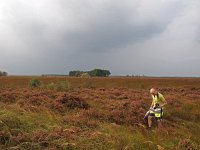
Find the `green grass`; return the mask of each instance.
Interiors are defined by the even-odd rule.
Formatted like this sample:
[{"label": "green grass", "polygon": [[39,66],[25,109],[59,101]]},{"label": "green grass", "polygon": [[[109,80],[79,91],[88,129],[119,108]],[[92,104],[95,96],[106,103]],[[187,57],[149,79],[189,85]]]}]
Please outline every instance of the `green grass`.
[{"label": "green grass", "polygon": [[[174,122],[169,124],[169,126],[175,126],[172,134],[170,130],[164,129],[163,131],[159,131],[156,129],[149,131],[139,126],[133,126],[119,125],[112,123],[108,123],[104,122],[100,123],[96,129],[85,129],[85,131],[79,135],[76,135],[72,138],[75,140],[69,140],[66,142],[64,138],[56,139],[53,138],[48,142],[54,145],[62,145],[63,148],[68,149],[106,149],[120,150],[127,149],[137,149],[141,150],[152,149],[157,149],[158,145],[166,149],[170,149],[179,148],[179,144],[182,139],[189,140],[190,144],[193,148],[197,147],[200,142],[199,138],[200,128],[199,123],[196,123],[185,120],[177,116]],[[73,125],[68,124],[66,125],[62,124],[61,117],[53,115],[50,113],[35,113],[23,112],[19,110],[11,111],[11,108],[7,109],[1,109],[0,112],[0,125],[1,132],[6,132],[10,134],[15,134],[12,132],[18,132],[26,133],[31,140],[31,134],[36,131],[52,132],[54,129],[62,127],[69,128]],[[13,142],[9,140],[7,141],[7,145],[13,145]]]},{"label": "green grass", "polygon": [[54,116],[49,113],[46,112],[42,113],[35,113],[23,112],[19,111],[19,112],[6,109],[2,109],[1,107],[0,114],[0,121],[5,125],[4,127],[11,129],[19,129],[26,132],[30,132],[36,129],[44,129],[49,130],[50,128],[51,127],[56,126],[60,126],[61,122],[61,120],[59,120],[59,116]]}]

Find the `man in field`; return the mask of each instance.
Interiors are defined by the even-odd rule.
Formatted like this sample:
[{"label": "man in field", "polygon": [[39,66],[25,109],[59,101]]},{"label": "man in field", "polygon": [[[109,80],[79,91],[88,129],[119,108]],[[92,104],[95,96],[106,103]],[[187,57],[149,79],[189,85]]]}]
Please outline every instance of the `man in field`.
[{"label": "man in field", "polygon": [[146,114],[144,118],[146,123],[147,123],[149,129],[150,128],[152,127],[152,121],[155,116],[156,120],[157,122],[158,120],[158,126],[160,121],[161,121],[163,113],[162,111],[163,107],[164,106],[168,103],[167,102],[162,94],[157,91],[156,89],[152,88],[151,90],[150,88],[150,93],[152,97],[152,103],[149,110]]}]

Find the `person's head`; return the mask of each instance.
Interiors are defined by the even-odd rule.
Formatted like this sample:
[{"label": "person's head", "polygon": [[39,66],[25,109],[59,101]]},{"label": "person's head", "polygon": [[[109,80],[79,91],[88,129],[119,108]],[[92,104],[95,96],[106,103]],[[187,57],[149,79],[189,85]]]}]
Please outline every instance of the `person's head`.
[{"label": "person's head", "polygon": [[159,94],[158,93],[158,91],[156,89],[152,88],[150,90],[150,94],[155,95]]}]

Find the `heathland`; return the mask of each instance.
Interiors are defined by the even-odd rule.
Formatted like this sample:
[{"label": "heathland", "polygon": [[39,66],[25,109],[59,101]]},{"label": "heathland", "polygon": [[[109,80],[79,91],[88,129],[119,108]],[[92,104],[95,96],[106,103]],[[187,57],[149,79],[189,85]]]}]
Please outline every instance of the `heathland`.
[{"label": "heathland", "polygon": [[[13,77],[0,77],[0,149],[18,150],[61,149],[76,149],[87,150],[91,149],[106,150],[148,150],[162,149],[169,150],[196,150],[200,149],[200,78],[158,78],[136,77],[100,77],[102,78],[92,77],[83,78],[75,77]],[[159,92],[163,94],[169,104],[164,109],[163,127],[159,129],[155,128],[151,130],[147,130],[143,123],[143,118],[151,103],[151,97],[148,90],[152,87],[157,88]],[[32,80],[34,78],[38,79]]]}]

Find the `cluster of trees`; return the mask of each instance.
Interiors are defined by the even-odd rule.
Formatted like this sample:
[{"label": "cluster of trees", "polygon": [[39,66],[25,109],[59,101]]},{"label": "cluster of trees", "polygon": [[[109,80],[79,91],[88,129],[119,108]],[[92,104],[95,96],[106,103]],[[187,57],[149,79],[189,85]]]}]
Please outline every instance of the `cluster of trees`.
[{"label": "cluster of trees", "polygon": [[83,74],[87,74],[91,76],[92,77],[107,77],[111,74],[109,70],[95,69],[94,69],[90,71],[81,71],[77,70],[75,71],[71,71],[69,72],[69,76],[73,76],[78,77],[82,75]]},{"label": "cluster of trees", "polygon": [[8,73],[3,71],[0,71],[0,76],[8,76]]}]

